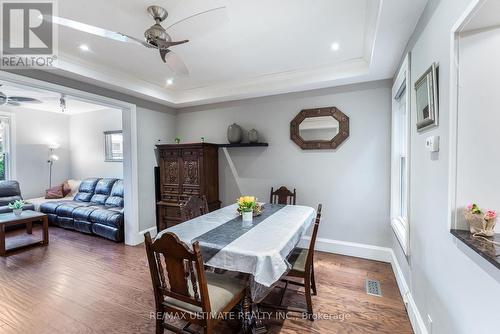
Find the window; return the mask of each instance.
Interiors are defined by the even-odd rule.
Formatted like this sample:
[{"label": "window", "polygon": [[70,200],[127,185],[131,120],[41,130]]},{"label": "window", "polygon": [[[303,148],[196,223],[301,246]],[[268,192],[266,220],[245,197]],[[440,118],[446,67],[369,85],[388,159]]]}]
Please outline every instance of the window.
[{"label": "window", "polygon": [[105,139],[105,161],[110,162],[123,162],[123,138],[122,131],[104,131]]},{"label": "window", "polygon": [[409,63],[409,54],[405,60],[395,80],[392,90],[392,137],[391,160],[391,225],[400,243],[405,254],[409,256],[409,155],[410,105],[409,98],[410,88]]},{"label": "window", "polygon": [[0,116],[0,181],[11,179],[10,178],[11,173],[10,168],[10,117],[6,116]]}]

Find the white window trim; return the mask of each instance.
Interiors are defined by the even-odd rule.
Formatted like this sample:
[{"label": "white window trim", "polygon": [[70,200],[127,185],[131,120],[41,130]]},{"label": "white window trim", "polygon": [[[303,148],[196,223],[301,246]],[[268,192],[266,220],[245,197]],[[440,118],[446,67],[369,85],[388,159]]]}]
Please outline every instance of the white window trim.
[{"label": "white window trim", "polygon": [[0,111],[0,116],[9,118],[9,128],[8,151],[8,155],[7,164],[8,166],[6,176],[6,180],[16,180],[17,176],[16,169],[16,143],[15,120],[15,113],[8,111]]},{"label": "white window trim", "polygon": [[[410,102],[411,90],[410,61],[410,54],[408,53],[403,62],[394,81],[391,98],[392,102],[392,113],[394,113],[396,105],[395,98],[402,86],[406,84],[406,110],[407,114],[406,125],[407,146],[406,150],[407,154],[406,163],[406,201],[407,199],[406,208],[407,208],[406,217],[399,216],[397,208],[400,204],[399,197],[399,177],[400,173],[399,160],[395,153],[396,147],[396,140],[393,134],[391,137],[391,209],[391,226],[402,248],[404,253],[408,256],[410,252],[410,229],[409,222],[410,202],[409,198],[410,178],[410,156],[411,106]],[[395,128],[396,119],[393,114],[391,130]]]}]

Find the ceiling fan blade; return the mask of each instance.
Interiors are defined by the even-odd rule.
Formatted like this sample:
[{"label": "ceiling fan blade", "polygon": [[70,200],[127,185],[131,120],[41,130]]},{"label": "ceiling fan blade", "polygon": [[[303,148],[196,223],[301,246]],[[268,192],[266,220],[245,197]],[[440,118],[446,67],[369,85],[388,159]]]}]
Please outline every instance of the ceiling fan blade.
[{"label": "ceiling fan blade", "polygon": [[184,76],[189,75],[189,71],[187,67],[181,58],[175,53],[169,50],[160,50],[160,54],[162,58],[168,67],[177,75],[179,75]]},{"label": "ceiling fan blade", "polygon": [[122,42],[131,42],[140,44],[144,45],[142,40],[121,33],[108,30],[98,27],[73,20],[55,16],[44,16],[44,20],[45,19],[59,25],[98,36]]},{"label": "ceiling fan blade", "polygon": [[148,48],[155,48],[155,47],[149,44],[144,40],[142,40],[138,38],[133,37],[128,35],[119,33],[120,34],[126,37],[131,40],[136,42]]},{"label": "ceiling fan blade", "polygon": [[187,37],[198,36],[211,31],[219,27],[227,21],[229,20],[227,13],[227,9],[225,6],[221,6],[197,13],[193,15],[184,18],[166,27],[166,30],[173,35],[176,35],[176,31],[179,31],[179,33],[186,34]]},{"label": "ceiling fan blade", "polygon": [[20,106],[21,104],[21,103],[9,100],[7,102],[8,105],[15,106]]},{"label": "ceiling fan blade", "polygon": [[165,50],[169,49],[172,46],[174,46],[182,44],[189,42],[189,40],[175,41],[168,41],[157,39],[156,39],[155,43],[157,44],[159,49],[162,50],[162,49]]},{"label": "ceiling fan blade", "polygon": [[43,102],[37,99],[26,97],[13,96],[9,96],[8,99],[10,101],[26,103],[41,103]]}]

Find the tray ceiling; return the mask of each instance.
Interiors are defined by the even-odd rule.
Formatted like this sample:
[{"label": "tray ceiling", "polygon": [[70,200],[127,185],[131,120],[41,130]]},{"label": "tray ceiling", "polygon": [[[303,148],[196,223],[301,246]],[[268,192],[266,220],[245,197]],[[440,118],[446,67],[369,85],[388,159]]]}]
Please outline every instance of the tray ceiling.
[{"label": "tray ceiling", "polygon": [[[75,78],[175,107],[180,107],[325,87],[354,82],[373,80],[392,77],[403,50],[425,4],[426,0],[317,0],[313,2],[306,0],[232,0],[173,0],[154,2],[168,9],[169,15],[164,26],[197,12],[221,6],[226,6],[226,15],[212,15],[180,25],[170,31],[173,39],[189,39],[191,42],[171,48],[184,60],[190,71],[189,77],[175,76],[161,60],[157,52],[131,43],[124,43],[99,37],[65,27],[59,27],[59,66],[55,71],[62,75]],[[77,0],[65,0],[58,3],[59,16],[141,38],[145,29],[154,23],[146,11],[149,1],[117,0]],[[88,47],[88,51],[81,50],[82,43]]]}]

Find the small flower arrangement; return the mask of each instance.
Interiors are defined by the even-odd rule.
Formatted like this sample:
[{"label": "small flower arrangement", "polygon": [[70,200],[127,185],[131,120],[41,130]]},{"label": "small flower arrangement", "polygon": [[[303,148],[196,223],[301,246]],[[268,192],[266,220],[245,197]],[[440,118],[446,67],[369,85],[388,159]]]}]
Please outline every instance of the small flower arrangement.
[{"label": "small flower arrangement", "polygon": [[25,202],[22,200],[17,200],[13,202],[8,204],[8,208],[12,210],[13,210],[14,214],[16,215],[20,215],[22,212]]},{"label": "small flower arrangement", "polygon": [[237,210],[240,215],[244,212],[253,212],[254,217],[255,216],[260,215],[262,212],[262,206],[257,202],[257,198],[253,196],[243,196],[239,198],[238,198],[237,202],[238,208]]},{"label": "small flower arrangement", "polygon": [[257,216],[261,214],[262,210],[261,205],[257,202],[257,198],[253,196],[242,196],[237,200],[238,210],[237,208],[238,213],[242,216],[243,222],[251,223],[253,216]]},{"label": "small flower arrangement", "polygon": [[258,203],[257,202],[255,197],[253,196],[242,196],[237,200],[238,208],[238,212],[253,212]]},{"label": "small flower arrangement", "polygon": [[492,210],[486,210],[483,214],[483,212],[477,204],[472,203],[467,205],[464,211],[465,220],[469,225],[470,232],[475,235],[486,236],[494,236],[494,229],[496,224],[497,212]]}]

